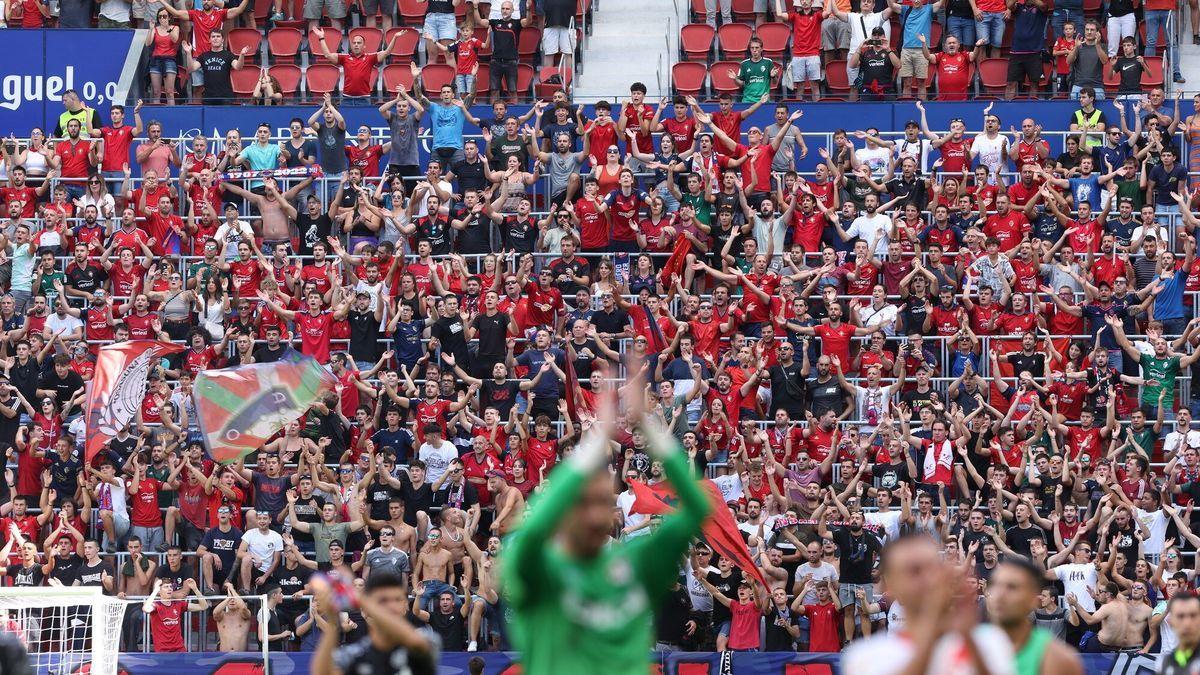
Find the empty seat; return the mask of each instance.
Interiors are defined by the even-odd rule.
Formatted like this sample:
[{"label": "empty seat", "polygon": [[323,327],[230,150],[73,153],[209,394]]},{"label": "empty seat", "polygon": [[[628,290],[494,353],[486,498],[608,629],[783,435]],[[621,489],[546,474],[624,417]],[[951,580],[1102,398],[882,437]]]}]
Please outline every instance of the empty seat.
[{"label": "empty seat", "polygon": [[1163,58],[1159,56],[1150,56],[1145,58],[1146,72],[1143,73],[1141,80],[1142,87],[1146,89],[1157,87],[1162,87],[1164,84],[1164,67]]},{"label": "empty seat", "polygon": [[749,42],[754,32],[748,25],[740,24],[727,24],[720,27],[717,32],[718,44],[722,54],[721,58],[733,60],[741,60],[748,56]]},{"label": "empty seat", "polygon": [[286,98],[294,97],[299,90],[302,77],[302,72],[300,68],[293,64],[276,64],[269,68],[268,73],[278,81],[282,92]]},{"label": "empty seat", "polygon": [[708,73],[708,69],[704,64],[693,62],[680,62],[673,65],[672,70],[672,79],[676,92],[681,95],[700,96],[704,87]]},{"label": "empty seat", "polygon": [[[426,95],[432,97],[438,95],[442,86],[446,84],[453,84],[454,76],[454,69],[448,65],[444,64],[430,64],[421,69],[421,81]],[[456,93],[457,96],[463,93]]]},{"label": "empty seat", "polygon": [[847,61],[843,60],[834,60],[828,62],[825,69],[825,81],[826,87],[830,93],[836,96],[841,95],[847,95],[851,90],[853,84],[848,81],[847,65]]},{"label": "empty seat", "polygon": [[[382,71],[382,79],[385,90],[389,93],[394,95],[397,85],[403,84],[407,90],[411,91],[413,88],[413,76],[409,65],[405,64],[389,64],[384,67]],[[480,75],[483,72],[481,65]]]},{"label": "empty seat", "polygon": [[404,64],[412,62],[416,57],[417,49],[421,39],[420,30],[413,28],[395,27],[388,30],[385,39],[390,43],[395,35],[393,50],[389,58],[389,62]]},{"label": "empty seat", "polygon": [[739,63],[730,61],[718,61],[709,69],[710,83],[714,96],[724,93],[738,94],[741,88],[734,78],[739,69]]},{"label": "empty seat", "polygon": [[256,29],[248,28],[235,28],[229,31],[227,41],[228,49],[235,54],[240,54],[244,48],[247,49],[247,57],[256,61],[259,59],[262,39],[262,33]]},{"label": "empty seat", "polygon": [[262,72],[262,69],[257,67],[244,67],[240,69],[230,71],[230,78],[232,89],[235,95],[242,98],[247,98],[251,96]]},{"label": "empty seat", "polygon": [[535,28],[525,28],[521,32],[518,38],[518,53],[519,61],[524,62],[533,62],[538,52],[541,40],[541,31]]},{"label": "empty seat", "polygon": [[285,60],[294,61],[298,54],[304,37],[302,32],[293,28],[273,28],[267,35],[268,49],[269,55],[274,61]]},{"label": "empty seat", "polygon": [[773,22],[763,24],[756,29],[756,34],[763,43],[764,55],[768,58],[781,62],[787,50],[788,42],[791,35],[791,28],[787,24]]},{"label": "empty seat", "polygon": [[[538,73],[538,82],[534,87],[534,96],[537,98],[551,98],[556,91],[563,91],[569,95],[572,83],[573,73],[572,69],[561,69],[555,66],[547,66],[540,69]],[[547,80],[554,76],[558,76],[562,80],[561,83],[547,83]]]},{"label": "empty seat", "polygon": [[716,31],[710,26],[704,23],[687,24],[681,28],[680,44],[684,60],[693,61],[707,61],[711,54],[713,42]]},{"label": "empty seat", "polygon": [[[310,31],[308,34],[308,41],[310,56],[310,63],[329,63],[329,60],[325,58],[320,46],[320,40],[314,32]],[[339,32],[330,28],[324,28],[325,43],[328,49],[332,53],[339,53],[342,36]]]},{"label": "empty seat", "polygon": [[306,91],[314,98],[319,98],[325,94],[337,91],[341,72],[337,66],[327,63],[311,64],[306,70],[304,75]]},{"label": "empty seat", "polygon": [[980,82],[984,92],[988,94],[999,94],[1004,92],[1007,86],[1008,58],[988,58],[980,61],[977,65]]}]

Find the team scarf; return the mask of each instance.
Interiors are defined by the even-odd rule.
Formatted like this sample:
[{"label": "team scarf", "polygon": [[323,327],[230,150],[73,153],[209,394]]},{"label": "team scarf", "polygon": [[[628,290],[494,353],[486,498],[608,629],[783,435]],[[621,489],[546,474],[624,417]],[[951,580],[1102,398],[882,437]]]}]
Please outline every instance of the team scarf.
[{"label": "team scarf", "polygon": [[288,167],[274,169],[248,170],[242,171],[232,171],[220,174],[219,180],[225,181],[246,180],[260,180],[266,178],[305,178],[309,177],[318,178],[324,175],[320,165]]}]

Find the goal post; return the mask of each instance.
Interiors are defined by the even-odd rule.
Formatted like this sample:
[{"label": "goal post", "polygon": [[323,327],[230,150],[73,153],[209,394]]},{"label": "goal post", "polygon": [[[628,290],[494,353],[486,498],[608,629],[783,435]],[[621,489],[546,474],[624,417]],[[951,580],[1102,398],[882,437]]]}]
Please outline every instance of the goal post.
[{"label": "goal post", "polygon": [[121,631],[127,601],[105,595],[100,587],[49,587],[30,588],[0,588],[0,633],[14,634],[23,643],[34,673],[38,675],[65,675],[85,672],[94,675],[117,675]]}]

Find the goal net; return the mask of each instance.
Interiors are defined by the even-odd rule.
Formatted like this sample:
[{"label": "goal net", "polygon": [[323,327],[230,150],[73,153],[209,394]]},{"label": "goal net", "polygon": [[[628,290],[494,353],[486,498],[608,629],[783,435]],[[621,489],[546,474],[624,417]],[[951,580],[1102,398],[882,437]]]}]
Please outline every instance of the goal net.
[{"label": "goal net", "polygon": [[74,673],[89,673],[93,675],[116,675],[117,671],[120,634],[126,602],[103,594],[102,589],[95,587],[40,587],[36,588],[0,588],[0,633],[19,640],[27,652],[30,666],[37,675],[66,675]]}]

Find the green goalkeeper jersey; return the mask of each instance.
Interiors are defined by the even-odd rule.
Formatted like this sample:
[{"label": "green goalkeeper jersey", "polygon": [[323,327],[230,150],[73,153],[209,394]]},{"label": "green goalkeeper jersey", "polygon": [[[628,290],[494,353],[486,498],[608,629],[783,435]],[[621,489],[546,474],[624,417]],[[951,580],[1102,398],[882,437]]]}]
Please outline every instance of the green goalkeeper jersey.
[{"label": "green goalkeeper jersey", "polygon": [[502,560],[503,589],[513,608],[512,638],[522,658],[523,672],[532,675],[604,673],[608,675],[647,675],[653,643],[655,610],[678,573],[680,560],[709,510],[706,498],[693,478],[681,453],[674,452],[663,462],[666,474],[678,495],[677,507],[652,534],[610,545],[592,560],[574,559],[554,544],[554,535],[562,517],[570,511],[589,477],[567,462],[557,467],[545,492],[532,502],[527,517],[506,547]]}]

